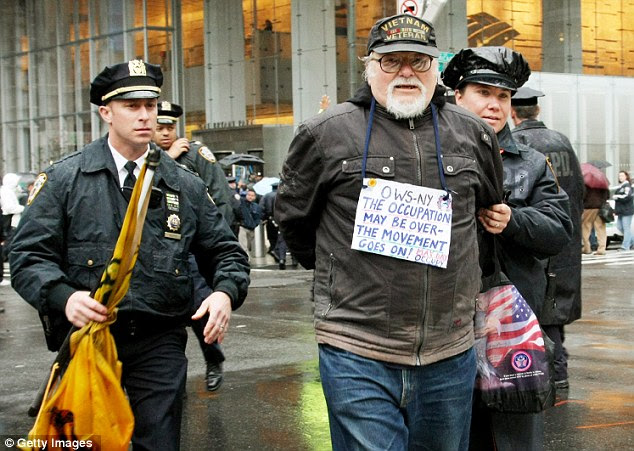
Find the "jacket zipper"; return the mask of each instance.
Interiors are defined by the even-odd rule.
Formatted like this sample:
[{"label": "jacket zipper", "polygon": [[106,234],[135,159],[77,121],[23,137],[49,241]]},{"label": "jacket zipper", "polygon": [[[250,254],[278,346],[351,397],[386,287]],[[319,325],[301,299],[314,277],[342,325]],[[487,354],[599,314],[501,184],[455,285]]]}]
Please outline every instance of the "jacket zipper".
[{"label": "jacket zipper", "polygon": [[[421,314],[419,320],[420,331],[416,348],[416,365],[421,365],[420,354],[421,349],[425,340],[424,332],[425,332],[424,322],[426,317],[427,291],[425,288],[427,280],[429,279],[429,269],[427,265],[424,265],[423,271],[423,278],[421,298]],[[422,186],[422,178],[423,161],[415,132],[415,126],[413,118],[409,118],[409,128],[412,133],[414,148],[418,160],[417,169],[417,182]]]}]

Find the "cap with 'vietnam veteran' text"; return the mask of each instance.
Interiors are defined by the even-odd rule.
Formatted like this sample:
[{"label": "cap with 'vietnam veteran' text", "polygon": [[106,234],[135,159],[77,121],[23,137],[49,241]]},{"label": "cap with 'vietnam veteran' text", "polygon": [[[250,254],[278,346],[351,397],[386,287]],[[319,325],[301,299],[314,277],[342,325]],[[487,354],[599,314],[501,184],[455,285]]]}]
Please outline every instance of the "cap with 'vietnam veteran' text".
[{"label": "cap with 'vietnam veteran' text", "polygon": [[91,83],[90,96],[90,102],[98,106],[104,105],[112,100],[119,99],[157,98],[160,94],[163,81],[163,75],[160,66],[155,65],[139,60],[132,60],[127,62],[105,67],[100,74],[99,73]]},{"label": "cap with 'vietnam veteran' text", "polygon": [[435,32],[432,24],[424,20],[408,14],[401,14],[382,19],[375,23],[370,32],[367,48],[367,55],[374,51],[379,54],[403,51],[406,52],[416,52],[426,54],[436,58],[440,55],[436,45],[436,41]]}]

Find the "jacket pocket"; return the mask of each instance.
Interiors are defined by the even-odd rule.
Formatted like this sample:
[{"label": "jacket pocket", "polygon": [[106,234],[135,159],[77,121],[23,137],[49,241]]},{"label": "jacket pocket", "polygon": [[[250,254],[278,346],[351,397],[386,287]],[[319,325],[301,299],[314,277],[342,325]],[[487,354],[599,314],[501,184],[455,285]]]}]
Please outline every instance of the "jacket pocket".
[{"label": "jacket pocket", "polygon": [[[193,302],[193,287],[189,262],[187,256],[181,256],[163,251],[153,251],[153,269],[158,276],[155,283],[155,287],[158,303],[152,306],[158,311],[169,314],[181,314],[185,306]],[[189,296],[183,297],[183,293],[189,293]]]},{"label": "jacket pocket", "polygon": [[72,282],[85,289],[92,290],[97,287],[105,268],[112,256],[113,249],[87,243],[81,243],[81,246],[69,246],[68,253],[68,275]]},{"label": "jacket pocket", "polygon": [[453,209],[459,211],[467,211],[470,213],[475,213],[475,192],[478,181],[477,165],[475,159],[464,156],[444,156],[442,160],[443,167],[447,188],[451,191],[452,197]]},{"label": "jacket pocket", "polygon": [[[368,156],[366,163],[366,174],[370,174],[376,177],[391,179],[395,177],[395,161],[393,156]],[[346,174],[359,174],[362,172],[363,162],[363,156],[357,156],[359,157],[348,158],[342,162],[342,172]]]}]

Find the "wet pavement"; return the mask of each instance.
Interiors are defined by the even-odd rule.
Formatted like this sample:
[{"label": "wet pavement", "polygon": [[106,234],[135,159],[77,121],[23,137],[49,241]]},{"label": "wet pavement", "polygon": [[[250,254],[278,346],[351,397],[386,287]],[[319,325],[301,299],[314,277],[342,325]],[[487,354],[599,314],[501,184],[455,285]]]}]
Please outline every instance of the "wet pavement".
[{"label": "wet pavement", "polygon": [[[224,383],[216,393],[206,393],[204,385],[204,360],[192,333],[188,344],[189,372],[182,431],[182,450],[330,450],[327,416],[317,370],[317,350],[312,331],[312,306],[309,300],[312,272],[294,269],[279,272],[268,258],[256,261],[252,275],[252,283],[246,303],[233,314],[224,347],[226,358]],[[634,449],[634,333],[631,328],[634,317],[634,293],[633,289],[634,252],[608,251],[607,255],[584,258],[583,272],[584,308],[582,319],[566,327],[566,345],[569,352],[570,389],[560,393],[556,406],[546,412],[546,450],[619,450]],[[34,310],[18,297],[10,287],[0,287],[0,330],[0,435],[26,434],[34,421],[25,414],[35,392],[42,381],[54,356],[45,349],[39,322]]]}]

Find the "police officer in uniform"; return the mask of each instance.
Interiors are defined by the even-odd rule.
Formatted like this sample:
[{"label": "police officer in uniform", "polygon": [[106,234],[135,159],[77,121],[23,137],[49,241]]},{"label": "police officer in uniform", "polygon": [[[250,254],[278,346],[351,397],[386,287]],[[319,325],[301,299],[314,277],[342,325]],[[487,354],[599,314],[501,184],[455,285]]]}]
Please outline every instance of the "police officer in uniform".
[{"label": "police officer in uniform", "polygon": [[573,236],[570,242],[561,253],[549,259],[546,266],[549,277],[548,294],[540,320],[543,329],[555,344],[555,384],[558,389],[565,389],[569,388],[567,365],[567,353],[564,346],[564,325],[569,324],[581,317],[581,243],[582,239],[581,226],[581,218],[583,210],[584,180],[578,159],[568,138],[560,132],[547,128],[543,122],[537,119],[540,111],[537,98],[544,96],[543,92],[522,86],[511,99],[511,117],[515,126],[512,133],[514,139],[535,149],[548,157],[561,187],[568,195],[570,203],[570,214],[573,225]]},{"label": "police officer in uniform", "polygon": [[[552,169],[545,156],[533,149],[514,140],[507,122],[511,107],[511,96],[529,79],[530,67],[521,54],[505,47],[464,48],[455,55],[443,71],[442,78],[446,86],[455,90],[456,104],[476,114],[496,132],[504,168],[504,189],[508,194],[507,204],[511,210],[510,221],[497,237],[498,243],[497,250],[502,270],[526,300],[540,321],[545,299],[547,281],[542,260],[557,254],[570,242],[573,227],[569,215],[568,196],[559,187]],[[544,413],[504,413],[476,408],[472,417],[470,449],[496,449],[503,451],[519,449],[538,450],[543,448]]]},{"label": "police officer in uniform", "polygon": [[[187,361],[185,354],[187,336],[185,325],[189,320],[209,315],[205,330],[205,340],[210,343],[224,339],[232,309],[238,308],[246,296],[249,281],[247,257],[210,198],[203,181],[165,156],[160,161],[153,179],[154,187],[137,261],[132,273],[129,290],[119,305],[117,318],[111,327],[122,366],[122,385],[126,390],[135,418],[132,442],[135,450],[175,450],[179,448],[183,393],[185,388]],[[91,83],[90,99],[109,128],[108,134],[54,164],[39,175],[28,201],[23,220],[17,228],[10,256],[13,288],[53,324],[65,323],[61,335],[65,335],[71,323],[79,328],[91,321],[106,322],[106,308],[90,296],[113,252],[127,207],[125,192],[139,174],[156,127],[157,102],[163,77],[160,67],[138,60],[107,66]],[[189,253],[195,254],[201,273],[213,290],[192,318],[192,281],[188,261]],[[60,343],[51,341],[51,348]]]},{"label": "police officer in uniform", "polygon": [[[218,164],[212,152],[200,142],[177,137],[177,123],[183,112],[182,106],[162,100],[158,105],[157,125],[153,140],[171,157],[184,166],[200,175],[218,208],[229,225],[234,222],[234,214],[231,205],[231,192],[224,173]],[[223,380],[223,363],[225,359],[221,346],[216,342],[209,344],[205,343],[203,332],[205,323],[204,319],[192,322],[192,328],[198,340],[206,362],[206,385],[207,391],[216,391],[220,386]],[[191,269],[194,279],[194,305],[196,309],[209,293],[209,289],[204,279],[198,271],[196,261],[190,256]]]},{"label": "police officer in uniform", "polygon": [[234,220],[234,214],[231,202],[232,192],[226,180],[225,174],[212,152],[201,141],[190,141],[186,138],[177,138],[177,122],[183,113],[182,106],[162,100],[158,105],[157,127],[153,138],[154,142],[178,162],[199,175],[206,185],[212,198],[228,224],[232,224]]}]

